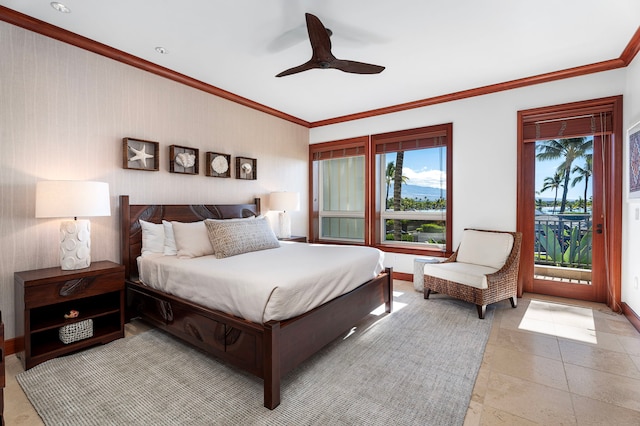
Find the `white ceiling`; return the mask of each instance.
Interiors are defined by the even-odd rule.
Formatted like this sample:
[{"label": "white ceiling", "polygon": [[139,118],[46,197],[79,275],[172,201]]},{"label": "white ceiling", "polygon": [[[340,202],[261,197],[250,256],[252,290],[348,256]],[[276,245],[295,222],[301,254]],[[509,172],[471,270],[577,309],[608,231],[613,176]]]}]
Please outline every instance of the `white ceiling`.
[{"label": "white ceiling", "polygon": [[[618,58],[640,25],[640,0],[323,0],[59,0],[72,10],[69,14],[60,13],[50,6],[50,0],[0,0],[1,5],[171,69],[219,88],[309,122],[314,122],[419,100],[455,92]],[[362,75],[316,69],[280,78],[274,77],[279,72],[307,61],[312,54],[305,26],[305,12],[314,13],[332,32],[333,53],[336,57],[386,66],[382,74]],[[159,45],[170,52],[163,56],[154,50]]]}]

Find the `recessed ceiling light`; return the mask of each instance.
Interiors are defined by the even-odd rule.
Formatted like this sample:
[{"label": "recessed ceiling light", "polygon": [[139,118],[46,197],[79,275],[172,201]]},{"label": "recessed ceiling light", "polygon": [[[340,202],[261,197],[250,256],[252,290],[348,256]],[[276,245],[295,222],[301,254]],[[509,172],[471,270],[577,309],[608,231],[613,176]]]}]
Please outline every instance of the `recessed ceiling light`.
[{"label": "recessed ceiling light", "polygon": [[161,46],[157,46],[159,47],[155,47],[155,49],[158,53],[163,54],[167,54],[169,53],[167,49]]},{"label": "recessed ceiling light", "polygon": [[50,5],[56,10],[62,13],[70,13],[71,11],[68,7],[61,3],[57,2],[51,2]]}]

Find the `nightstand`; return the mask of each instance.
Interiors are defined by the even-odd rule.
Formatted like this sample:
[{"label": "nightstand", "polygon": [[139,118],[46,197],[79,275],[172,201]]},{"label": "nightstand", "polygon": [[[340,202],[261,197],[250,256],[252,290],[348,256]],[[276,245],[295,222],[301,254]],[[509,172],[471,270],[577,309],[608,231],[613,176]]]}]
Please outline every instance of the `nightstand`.
[{"label": "nightstand", "polygon": [[[24,346],[17,354],[26,369],[53,358],[97,344],[102,344],[124,337],[124,291],[125,285],[124,266],[108,261],[93,262],[90,267],[78,270],[63,270],[59,267],[14,273],[15,288],[16,336],[24,335]],[[78,323],[86,324],[88,319],[92,320],[92,336],[66,344],[62,342],[59,333],[60,327]],[[75,318],[65,319],[65,315],[72,310],[77,310],[80,314]]]},{"label": "nightstand", "polygon": [[2,316],[0,311],[0,424],[4,425],[4,398],[3,393],[5,385],[5,357],[4,334],[4,325],[2,321]]},{"label": "nightstand", "polygon": [[284,238],[278,238],[279,241],[300,242],[306,243],[307,239],[306,236],[290,236],[292,237]]}]

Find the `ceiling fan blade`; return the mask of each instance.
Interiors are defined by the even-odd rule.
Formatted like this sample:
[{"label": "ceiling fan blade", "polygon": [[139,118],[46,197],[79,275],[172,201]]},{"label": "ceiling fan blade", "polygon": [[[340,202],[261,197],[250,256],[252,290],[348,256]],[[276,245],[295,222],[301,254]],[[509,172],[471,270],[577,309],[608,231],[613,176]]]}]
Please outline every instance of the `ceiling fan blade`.
[{"label": "ceiling fan blade", "polygon": [[328,61],[334,58],[331,52],[331,46],[330,35],[328,31],[322,23],[316,16],[306,12],[305,17],[306,17],[307,29],[313,53],[313,58],[318,61]]},{"label": "ceiling fan blade", "polygon": [[304,64],[284,71],[275,76],[280,77],[297,73],[315,68],[322,68],[320,69],[333,68],[349,73],[364,74],[376,74],[382,72],[386,67],[354,61],[337,59],[331,52],[331,40],[330,42],[331,31],[327,29],[317,17],[309,13],[305,13],[307,28],[313,53],[311,59]]},{"label": "ceiling fan blade", "polygon": [[321,65],[316,62],[312,60],[303,64],[286,70],[276,75],[276,77],[281,77],[305,71],[316,68],[322,68]]},{"label": "ceiling fan blade", "polygon": [[342,71],[350,73],[363,74],[376,74],[382,72],[386,67],[382,66],[354,61],[337,59],[330,62],[328,67],[338,69]]}]

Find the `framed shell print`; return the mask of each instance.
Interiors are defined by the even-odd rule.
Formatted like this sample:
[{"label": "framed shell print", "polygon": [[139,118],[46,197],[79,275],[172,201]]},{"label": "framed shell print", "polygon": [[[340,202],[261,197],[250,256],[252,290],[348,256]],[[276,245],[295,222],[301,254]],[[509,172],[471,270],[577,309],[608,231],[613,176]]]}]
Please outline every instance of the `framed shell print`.
[{"label": "framed shell print", "polygon": [[239,179],[249,180],[253,180],[257,179],[257,160],[252,158],[240,157],[236,157],[236,178]]},{"label": "framed shell print", "polygon": [[206,175],[209,176],[214,177],[231,178],[231,157],[229,154],[225,154],[212,152],[206,152]]},{"label": "framed shell print", "polygon": [[199,149],[175,145],[171,145],[169,148],[169,155],[170,159],[169,170],[172,173],[192,174],[197,175],[199,172]]},{"label": "framed shell print", "polygon": [[123,168],[128,169],[151,171],[159,171],[159,143],[140,139],[125,137],[123,140]]}]

